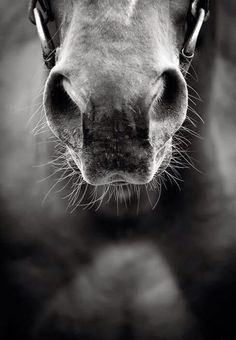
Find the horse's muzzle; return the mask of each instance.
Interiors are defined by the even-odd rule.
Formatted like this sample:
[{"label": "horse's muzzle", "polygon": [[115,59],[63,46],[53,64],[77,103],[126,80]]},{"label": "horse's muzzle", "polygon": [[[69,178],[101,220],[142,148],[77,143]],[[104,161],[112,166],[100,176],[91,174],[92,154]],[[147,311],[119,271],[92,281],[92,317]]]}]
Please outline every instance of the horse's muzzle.
[{"label": "horse's muzzle", "polygon": [[[155,174],[163,170],[163,164],[167,167],[171,152],[171,141],[174,134],[180,127],[184,121],[187,109],[187,91],[185,82],[179,71],[170,69],[164,72],[152,87],[148,86],[146,92],[132,97],[123,91],[119,83],[104,81],[95,89],[87,91],[76,86],[69,79],[56,72],[52,73],[47,83],[45,93],[45,107],[48,123],[54,133],[71,151],[71,155],[74,162],[79,168],[83,177],[89,184],[98,185],[125,182],[133,184],[145,184],[151,181]],[[90,94],[86,99],[85,93]]]}]

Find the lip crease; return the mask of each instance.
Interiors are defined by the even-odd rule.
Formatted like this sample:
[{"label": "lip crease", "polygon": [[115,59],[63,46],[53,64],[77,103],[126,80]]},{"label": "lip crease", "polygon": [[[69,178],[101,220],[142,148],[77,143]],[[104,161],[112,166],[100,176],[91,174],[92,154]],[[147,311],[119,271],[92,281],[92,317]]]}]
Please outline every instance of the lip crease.
[{"label": "lip crease", "polygon": [[114,186],[125,186],[129,185],[129,183],[124,181],[116,181],[108,183],[109,185]]},{"label": "lip crease", "polygon": [[129,183],[124,179],[122,175],[118,174],[113,174],[115,175],[110,176],[108,180],[108,184],[110,185],[117,186],[128,185]]}]

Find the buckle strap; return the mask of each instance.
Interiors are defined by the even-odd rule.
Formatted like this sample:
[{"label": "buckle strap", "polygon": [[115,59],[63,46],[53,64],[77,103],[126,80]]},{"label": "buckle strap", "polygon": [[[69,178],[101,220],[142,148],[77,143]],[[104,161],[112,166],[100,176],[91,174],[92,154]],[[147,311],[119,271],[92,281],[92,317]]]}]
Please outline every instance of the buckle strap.
[{"label": "buckle strap", "polygon": [[196,18],[198,14],[198,13],[201,8],[205,10],[206,16],[206,20],[209,16],[210,8],[210,1],[208,0],[198,0],[196,1],[197,0],[193,1],[191,8],[191,12],[194,17]]},{"label": "buckle strap", "polygon": [[204,21],[207,21],[210,15],[210,1],[208,0],[194,0],[192,3],[191,8],[191,13],[192,15],[196,20],[198,17],[199,12],[202,8],[205,12],[205,17]]},{"label": "buckle strap", "polygon": [[210,11],[209,10],[209,0],[196,0],[192,2],[191,7],[191,14],[193,18],[193,24],[190,24],[191,28],[193,25],[193,28],[188,38],[187,39],[181,52],[182,57],[184,58],[183,63],[190,63],[194,56],[195,52],[196,46],[200,32],[204,22],[209,18]]},{"label": "buckle strap", "polygon": [[35,16],[34,14],[34,10],[37,6],[37,4],[39,4],[44,15],[43,14],[42,19],[44,23],[45,24],[49,23],[49,22],[54,20],[52,11],[50,3],[50,1],[46,0],[31,0],[29,6],[28,13],[29,19],[35,26],[36,24]]},{"label": "buckle strap", "polygon": [[[42,51],[44,62],[47,68],[50,70],[55,66],[55,61],[56,51],[54,43],[52,38],[48,29],[47,23],[49,19],[48,13],[50,14],[47,10],[48,7],[44,7],[45,3],[46,4],[45,0],[43,0],[44,4],[40,4],[41,8],[40,10],[37,6],[37,1],[34,0],[32,4],[36,6],[32,9],[32,18],[35,23],[40,41],[41,43]],[[46,17],[44,14],[42,13],[46,13]],[[42,12],[45,10],[46,12]]]}]

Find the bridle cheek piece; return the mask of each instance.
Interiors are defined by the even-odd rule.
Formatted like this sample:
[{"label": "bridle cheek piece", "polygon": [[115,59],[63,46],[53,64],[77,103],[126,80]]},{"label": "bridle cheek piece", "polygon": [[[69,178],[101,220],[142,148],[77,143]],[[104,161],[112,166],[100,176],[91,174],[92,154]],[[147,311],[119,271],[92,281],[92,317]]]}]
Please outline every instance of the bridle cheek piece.
[{"label": "bridle cheek piece", "polygon": [[36,6],[34,9],[34,18],[37,30],[41,44],[44,62],[48,69],[51,70],[55,65],[55,61],[56,49],[52,38],[49,32],[47,25],[44,21],[44,19],[42,15],[42,13]]},{"label": "bridle cheek piece", "polygon": [[[55,61],[56,51],[55,45],[49,31],[48,26],[49,22],[54,21],[53,15],[50,4],[50,0],[31,0],[29,8],[29,18],[32,23],[36,25],[37,30],[41,44],[43,54],[43,58],[46,66],[50,71],[55,65]],[[209,0],[195,0],[191,2],[190,13],[190,21],[192,22],[190,31],[187,35],[184,45],[180,53],[182,61],[182,63],[188,66],[191,62],[194,56],[198,38],[204,22],[209,18]]]},{"label": "bridle cheek piece", "polygon": [[29,7],[29,19],[36,27],[41,44],[44,62],[47,68],[50,70],[55,66],[56,47],[49,31],[48,26],[49,23],[54,21],[53,13],[51,9],[50,0],[31,0]]},{"label": "bridle cheek piece", "polygon": [[191,14],[194,19],[194,24],[193,29],[187,39],[182,49],[181,53],[184,58],[190,62],[193,58],[195,53],[197,43],[200,32],[204,23],[204,22],[208,20],[210,14],[209,7],[209,1],[205,1],[205,5],[202,7],[203,6],[198,6],[198,1],[193,1],[191,5]]}]

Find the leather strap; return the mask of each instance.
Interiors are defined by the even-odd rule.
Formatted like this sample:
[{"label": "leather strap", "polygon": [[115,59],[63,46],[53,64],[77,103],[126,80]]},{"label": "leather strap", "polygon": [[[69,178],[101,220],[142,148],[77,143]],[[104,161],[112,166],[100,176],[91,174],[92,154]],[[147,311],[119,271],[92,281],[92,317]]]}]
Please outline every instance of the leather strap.
[{"label": "leather strap", "polygon": [[28,11],[28,16],[30,21],[35,25],[36,25],[35,17],[34,13],[34,9],[37,7],[37,3],[39,4],[42,10],[42,11],[45,15],[43,19],[44,19],[44,24],[46,24],[54,20],[52,11],[51,7],[50,2],[49,0],[30,0]]},{"label": "leather strap", "polygon": [[[191,2],[187,22],[188,27],[183,48],[182,49],[180,54],[180,58],[181,66],[183,71],[187,71],[190,64],[194,57],[195,53],[196,46],[200,32],[204,23],[209,17],[210,11],[209,4],[209,0],[195,0]],[[187,72],[182,72],[185,73]]]},{"label": "leather strap", "polygon": [[209,12],[210,5],[210,1],[208,0],[201,0],[197,1],[198,3],[197,7],[198,6],[197,10],[199,11],[200,8],[203,8],[205,10],[206,14],[206,16]]}]

